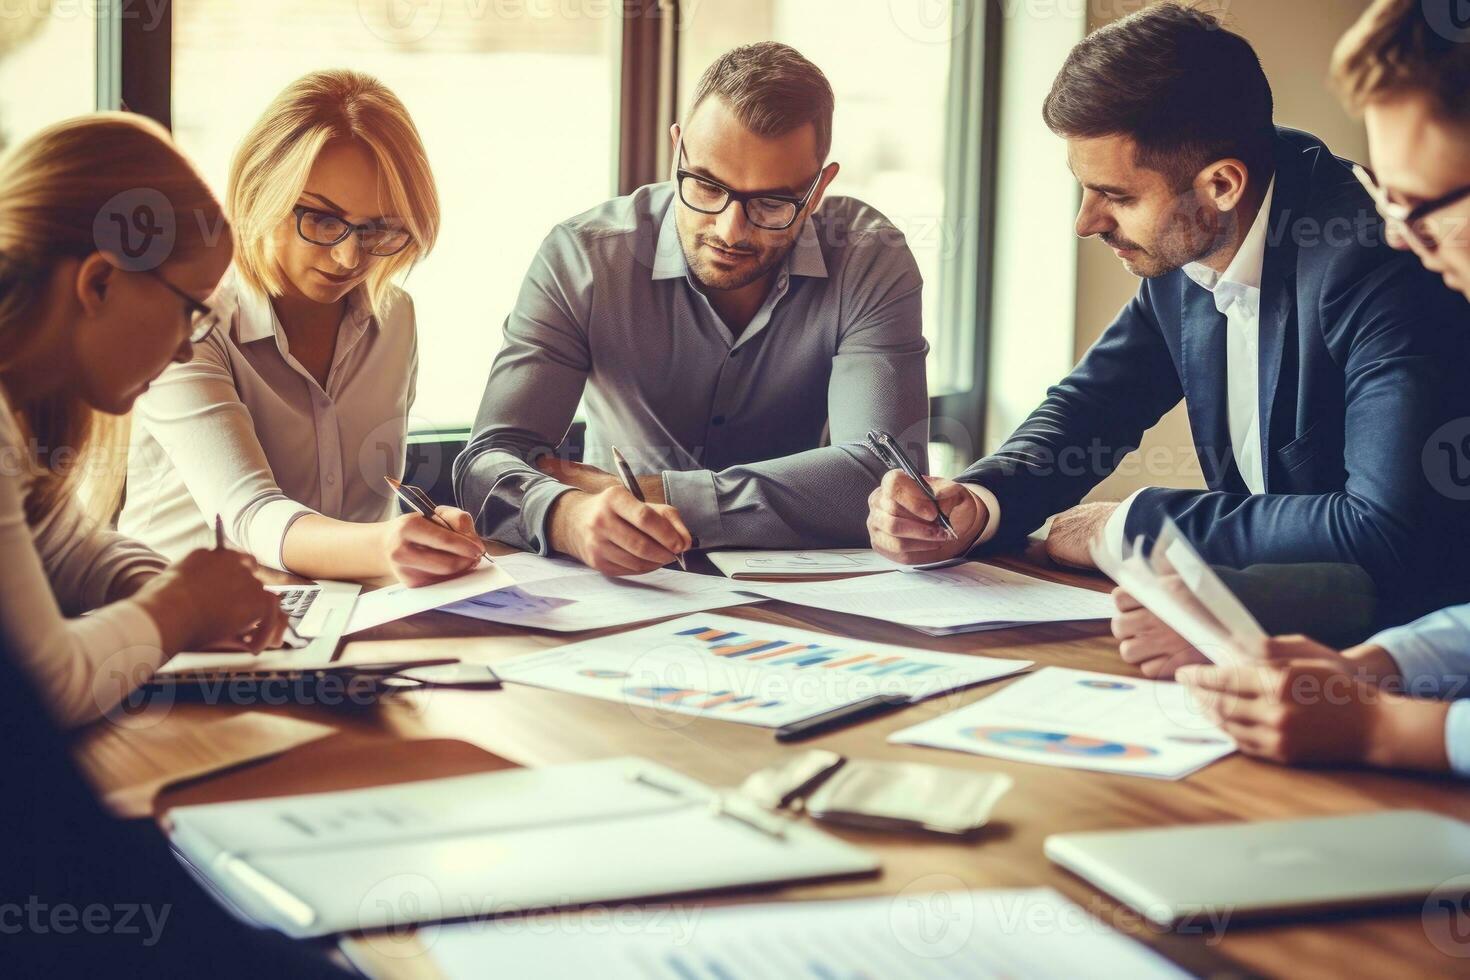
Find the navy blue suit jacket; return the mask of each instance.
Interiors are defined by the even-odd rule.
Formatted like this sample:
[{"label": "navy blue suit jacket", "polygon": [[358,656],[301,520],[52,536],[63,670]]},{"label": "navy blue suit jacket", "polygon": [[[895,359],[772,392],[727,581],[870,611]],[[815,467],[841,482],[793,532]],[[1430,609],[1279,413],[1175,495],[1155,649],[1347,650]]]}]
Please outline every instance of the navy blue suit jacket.
[{"label": "navy blue suit jacket", "polygon": [[1211,563],[1237,568],[1263,563],[1341,562],[1362,566],[1384,595],[1436,595],[1459,595],[1470,563],[1470,549],[1455,546],[1468,506],[1446,491],[1431,441],[1441,427],[1470,416],[1470,308],[1408,254],[1387,246],[1373,204],[1343,161],[1312,135],[1280,129],[1276,140],[1276,176],[1262,281],[1260,324],[1260,431],[1265,493],[1249,494],[1232,457],[1226,388],[1225,322],[1211,295],[1180,270],[1146,281],[1070,375],[1050,390],[1044,402],[997,452],[973,465],[959,479],[987,486],[1001,505],[1000,545],[1014,542],[1075,503],[1112,471],[1164,413],[1184,398],[1207,491],[1146,488],[1128,512],[1126,535],[1151,539],[1167,514]]}]

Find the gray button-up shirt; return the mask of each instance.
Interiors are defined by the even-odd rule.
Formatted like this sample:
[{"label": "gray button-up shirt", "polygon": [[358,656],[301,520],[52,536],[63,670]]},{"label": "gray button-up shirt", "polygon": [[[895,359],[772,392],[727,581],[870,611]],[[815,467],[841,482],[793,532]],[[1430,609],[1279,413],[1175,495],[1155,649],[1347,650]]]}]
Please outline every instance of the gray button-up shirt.
[{"label": "gray button-up shirt", "polygon": [[[673,184],[644,187],[557,225],[543,243],[525,279],[483,396],[473,436],[454,466],[457,497],[484,535],[545,554],[545,519],[555,498],[570,488],[540,473],[526,460],[560,446],[584,392],[588,422],[584,461],[612,472],[609,448],[617,445],[637,474],[663,474],[666,496],[704,547],[743,546],[782,548],[861,545],[866,542],[867,499],[884,470],[861,444],[868,429],[883,428],[899,438],[922,467],[927,439],[926,343],[921,332],[921,276],[901,233],[878,212],[853,198],[829,197],[802,229],[758,312],[737,338],[722,321],[688,269],[676,230]],[[829,421],[831,445],[821,445]]]}]

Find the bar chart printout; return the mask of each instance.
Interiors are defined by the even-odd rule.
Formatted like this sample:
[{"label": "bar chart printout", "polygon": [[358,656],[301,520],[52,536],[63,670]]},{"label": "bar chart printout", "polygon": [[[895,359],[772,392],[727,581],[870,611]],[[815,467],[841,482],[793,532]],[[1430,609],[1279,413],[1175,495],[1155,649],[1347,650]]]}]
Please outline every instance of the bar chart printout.
[{"label": "bar chart printout", "polygon": [[711,614],[699,614],[638,630],[530,654],[496,665],[503,681],[547,688],[626,704],[775,728],[839,706],[883,694],[902,694],[914,701],[1020,672],[1031,662],[941,653],[882,644],[862,643],[833,635]]}]

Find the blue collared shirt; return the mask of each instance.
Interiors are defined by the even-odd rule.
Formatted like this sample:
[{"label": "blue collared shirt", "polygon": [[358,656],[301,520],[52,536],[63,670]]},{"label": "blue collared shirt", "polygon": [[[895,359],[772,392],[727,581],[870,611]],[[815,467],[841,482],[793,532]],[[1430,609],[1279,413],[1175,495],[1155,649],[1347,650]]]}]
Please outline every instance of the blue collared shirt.
[{"label": "blue collared shirt", "polygon": [[1436,611],[1412,623],[1382,632],[1368,641],[1383,648],[1392,656],[1402,675],[1407,693],[1423,697],[1454,698],[1446,721],[1446,748],[1451,768],[1461,776],[1470,776],[1470,605],[1461,605]]},{"label": "blue collared shirt", "polygon": [[486,536],[545,554],[545,520],[554,500],[570,488],[535,470],[526,460],[560,446],[583,398],[588,422],[584,461],[612,472],[610,447],[619,447],[637,474],[662,474],[666,495],[703,547],[740,546],[783,548],[866,545],[867,500],[884,471],[861,444],[868,429],[886,428],[904,443],[922,467],[927,440],[926,343],[921,333],[921,276],[901,233],[877,211],[854,199],[830,196],[803,226],[754,318],[736,335],[725,325],[687,266],[675,223],[673,184],[643,187],[554,227],[531,264],[489,378],[472,440],[454,465],[456,496]]}]

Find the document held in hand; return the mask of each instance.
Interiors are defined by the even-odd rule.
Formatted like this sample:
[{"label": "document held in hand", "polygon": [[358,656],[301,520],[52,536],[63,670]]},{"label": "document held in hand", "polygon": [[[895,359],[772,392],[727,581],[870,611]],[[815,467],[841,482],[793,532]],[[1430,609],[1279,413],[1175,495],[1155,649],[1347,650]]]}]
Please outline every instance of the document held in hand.
[{"label": "document held in hand", "polygon": [[1242,643],[1266,637],[1259,623],[1182,535],[1174,523],[1167,518],[1151,552],[1145,556],[1141,538],[1131,546],[1125,542],[1122,559],[1111,553],[1100,539],[1093,541],[1090,552],[1098,568],[1214,663],[1240,662]]}]

